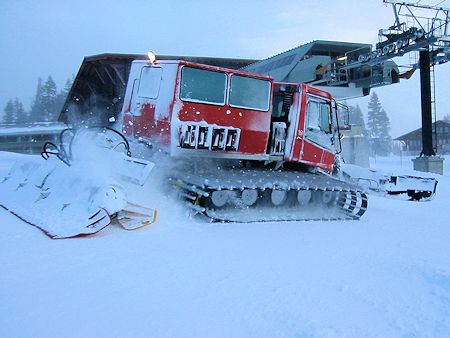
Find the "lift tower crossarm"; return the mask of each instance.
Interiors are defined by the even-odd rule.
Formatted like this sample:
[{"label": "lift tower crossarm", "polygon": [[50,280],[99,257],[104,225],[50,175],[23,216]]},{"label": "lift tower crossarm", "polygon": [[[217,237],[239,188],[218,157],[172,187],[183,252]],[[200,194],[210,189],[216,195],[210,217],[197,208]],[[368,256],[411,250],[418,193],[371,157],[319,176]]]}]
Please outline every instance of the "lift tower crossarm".
[{"label": "lift tower crossarm", "polygon": [[[434,11],[434,18],[427,18],[431,20],[431,26],[428,31],[426,35],[436,35],[435,31],[442,27],[444,28],[440,34],[440,35],[444,36],[448,36],[448,29],[450,18],[450,8],[446,8],[438,5],[432,6],[434,5],[420,4],[420,1],[415,3],[396,0],[383,0],[383,3],[391,4],[394,12],[395,18],[395,25],[397,26],[401,25],[400,16],[407,16],[401,13],[403,8],[406,8],[409,13],[408,17],[409,16],[413,18],[420,27],[426,31],[419,19],[421,18],[415,14],[412,9],[419,9],[431,11]],[[441,25],[435,26],[436,22],[444,22]]]},{"label": "lift tower crossarm", "polygon": [[444,7],[428,5],[424,4],[419,4],[419,2],[408,2],[396,0],[383,0],[384,4],[385,3],[396,5],[402,5],[417,8],[427,9],[436,10],[440,10],[447,11],[450,9]]}]

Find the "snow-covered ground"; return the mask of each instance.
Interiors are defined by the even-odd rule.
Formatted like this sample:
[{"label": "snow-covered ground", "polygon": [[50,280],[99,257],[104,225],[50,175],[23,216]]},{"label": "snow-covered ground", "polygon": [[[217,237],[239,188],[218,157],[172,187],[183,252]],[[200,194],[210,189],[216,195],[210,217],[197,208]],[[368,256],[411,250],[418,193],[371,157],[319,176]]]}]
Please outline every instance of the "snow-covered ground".
[{"label": "snow-covered ground", "polygon": [[[130,232],[113,225],[91,237],[52,241],[40,231],[21,221],[4,210],[0,210],[0,337],[315,337],[450,337],[450,157],[445,161],[446,175],[438,176],[439,182],[436,198],[429,202],[410,202],[370,195],[368,211],[360,221],[214,224],[186,217],[185,211],[167,197],[153,193],[153,206],[159,210],[159,220],[149,227]],[[411,172],[410,158],[377,158],[374,168]],[[0,153],[0,174],[5,173],[13,158],[10,154]]]}]

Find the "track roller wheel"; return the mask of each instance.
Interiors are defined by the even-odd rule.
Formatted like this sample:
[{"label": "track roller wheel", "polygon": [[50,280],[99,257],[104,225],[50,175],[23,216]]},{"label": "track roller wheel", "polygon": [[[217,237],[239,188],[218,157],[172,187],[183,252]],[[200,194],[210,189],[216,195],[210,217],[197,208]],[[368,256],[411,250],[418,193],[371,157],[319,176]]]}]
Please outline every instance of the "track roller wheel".
[{"label": "track roller wheel", "polygon": [[330,191],[323,191],[321,195],[322,202],[327,205],[331,203],[335,200],[336,196],[335,196],[334,192]]},{"label": "track roller wheel", "polygon": [[244,205],[249,206],[255,204],[258,198],[258,191],[254,189],[244,189],[241,194],[241,200]]},{"label": "track roller wheel", "polygon": [[299,190],[297,193],[297,200],[300,206],[307,205],[311,200],[312,196],[312,192],[309,190]]},{"label": "track roller wheel", "polygon": [[215,190],[217,191],[213,191],[211,195],[211,200],[212,204],[216,207],[221,207],[225,206],[230,199],[231,195],[231,192],[227,190]]},{"label": "track roller wheel", "polygon": [[278,206],[284,203],[287,197],[287,191],[283,190],[272,190],[271,195],[271,201],[273,205]]}]

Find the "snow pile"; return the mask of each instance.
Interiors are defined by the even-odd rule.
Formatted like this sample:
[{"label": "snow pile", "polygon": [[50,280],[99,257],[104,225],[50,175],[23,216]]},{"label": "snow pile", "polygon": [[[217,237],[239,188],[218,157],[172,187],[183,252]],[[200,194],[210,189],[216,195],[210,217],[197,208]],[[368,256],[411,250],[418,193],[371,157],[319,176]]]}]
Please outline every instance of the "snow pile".
[{"label": "snow pile", "polygon": [[[448,207],[450,200],[450,158],[446,158],[446,176],[434,175],[440,181],[434,201],[416,203],[370,195],[368,212],[357,222],[211,223],[186,217],[184,210],[163,193],[150,190],[141,196],[159,211],[158,223],[134,232],[126,232],[112,225],[95,236],[62,241],[52,241],[10,214],[0,211],[0,337],[12,337],[251,337],[447,337],[450,331],[450,232]],[[394,172],[419,175],[399,165],[399,158],[379,159],[375,166]],[[151,189],[157,182],[152,179],[144,188]]]},{"label": "snow pile", "polygon": [[58,155],[62,160],[55,155],[50,155],[47,161],[38,156],[16,156],[14,164],[5,176],[0,178],[0,205],[5,209],[17,215],[27,222],[37,227],[53,238],[65,238],[83,234],[91,234],[100,230],[111,223],[110,216],[125,208],[129,199],[126,189],[127,182],[123,180],[124,176],[140,183],[144,183],[146,175],[152,166],[147,162],[141,161],[135,162],[127,156],[125,144],[112,139],[104,133],[98,133],[87,130],[72,139],[70,143],[58,149]]}]

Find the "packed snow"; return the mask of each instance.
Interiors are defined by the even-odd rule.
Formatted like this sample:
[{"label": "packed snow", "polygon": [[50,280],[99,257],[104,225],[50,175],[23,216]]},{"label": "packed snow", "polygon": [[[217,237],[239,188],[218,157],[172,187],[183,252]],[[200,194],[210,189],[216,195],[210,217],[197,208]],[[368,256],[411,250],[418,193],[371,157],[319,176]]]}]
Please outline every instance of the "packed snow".
[{"label": "packed snow", "polygon": [[[114,224],[93,236],[62,240],[52,240],[43,233],[0,208],[0,337],[317,337],[444,337],[450,335],[450,156],[445,160],[445,176],[434,175],[439,181],[436,197],[430,202],[409,202],[405,200],[369,195],[369,209],[360,221],[308,222],[210,223],[202,219],[188,217],[184,208],[156,188],[159,183],[151,180],[144,186],[144,200],[159,211],[156,224],[134,231],[126,231]],[[372,160],[372,167],[398,173],[422,175],[411,170],[411,158],[388,157]],[[24,155],[0,153],[0,177],[5,174],[16,159]]]}]

